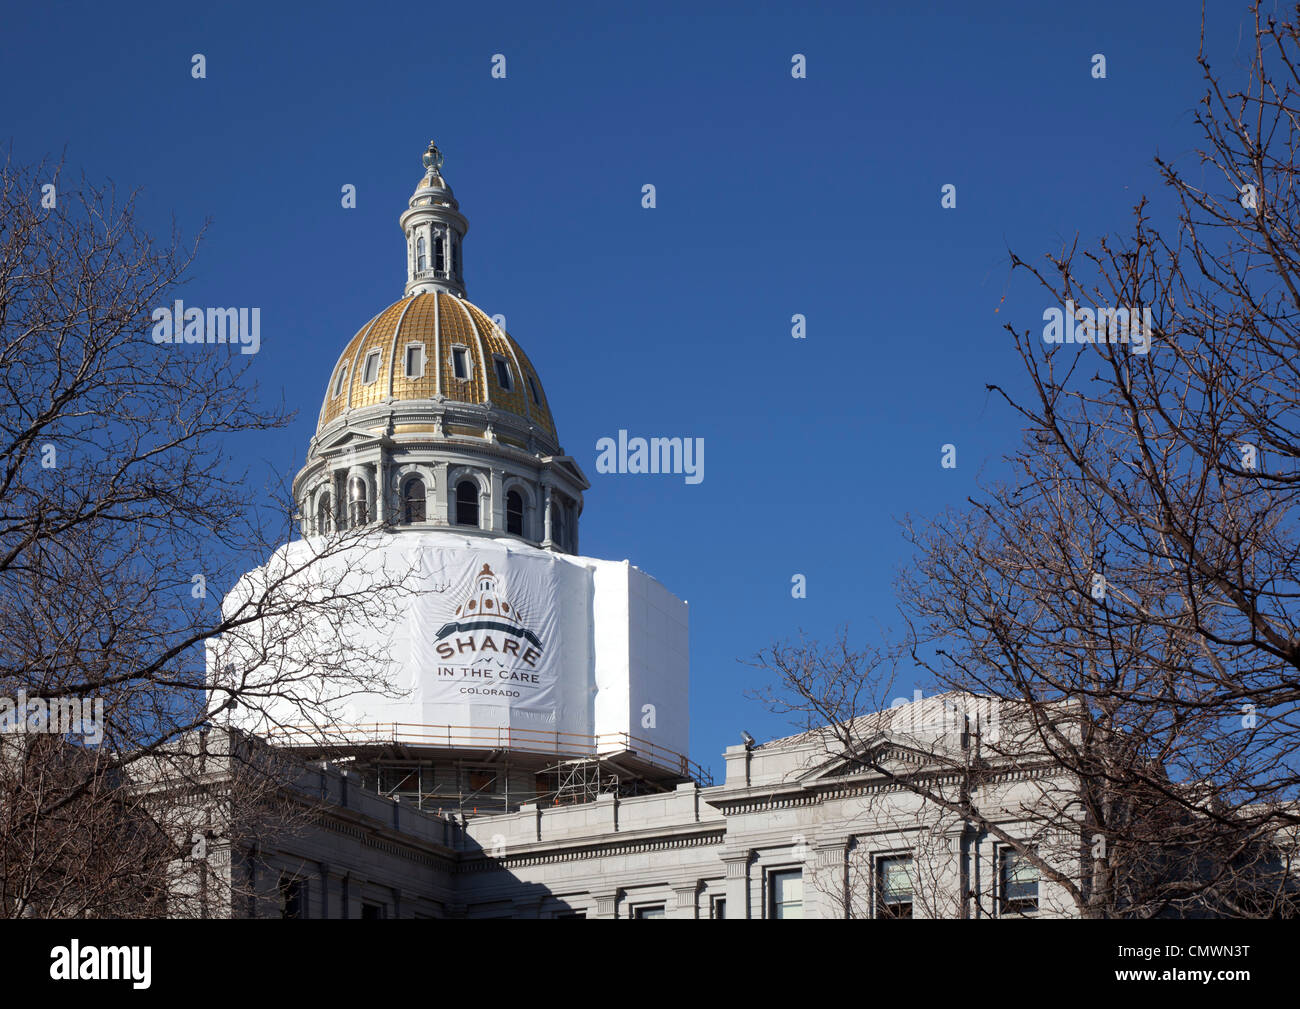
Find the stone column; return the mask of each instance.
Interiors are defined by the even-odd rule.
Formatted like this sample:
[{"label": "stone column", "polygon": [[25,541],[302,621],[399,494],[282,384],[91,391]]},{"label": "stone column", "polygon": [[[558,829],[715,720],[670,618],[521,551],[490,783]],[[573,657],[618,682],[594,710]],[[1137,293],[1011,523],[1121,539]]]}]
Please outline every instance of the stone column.
[{"label": "stone column", "polygon": [[503,490],[504,476],[504,471],[494,466],[490,471],[490,520],[488,528],[494,531],[505,531],[505,510]]},{"label": "stone column", "polygon": [[840,919],[848,917],[847,866],[849,845],[847,839],[819,842],[806,859],[803,878],[803,910],[805,918]]},{"label": "stone column", "polygon": [[320,867],[319,887],[320,893],[320,898],[318,902],[319,916],[323,918],[338,919],[344,917],[345,910],[343,876],[336,872],[332,872],[328,864],[322,863]]},{"label": "stone column", "polygon": [[944,833],[946,858],[937,875],[936,917],[967,918],[971,916],[969,864],[966,848],[966,823],[960,822],[949,826]]},{"label": "stone column", "polygon": [[544,486],[544,533],[542,546],[548,548],[552,546],[552,491],[550,485]]},{"label": "stone column", "polygon": [[449,468],[447,462],[436,462],[434,466],[434,483],[427,506],[431,505],[434,524],[445,526],[451,524],[448,482],[448,474]]},{"label": "stone column", "polygon": [[723,856],[726,873],[726,918],[731,919],[747,919],[751,917],[750,908],[750,868],[753,853],[749,851]]},{"label": "stone column", "polygon": [[683,919],[695,919],[699,917],[698,910],[698,894],[700,890],[700,880],[694,880],[687,884],[679,884],[672,887],[675,896],[675,900],[668,910],[665,917]]},{"label": "stone column", "polygon": [[617,918],[618,890],[611,893],[595,894],[595,919],[612,919]]}]

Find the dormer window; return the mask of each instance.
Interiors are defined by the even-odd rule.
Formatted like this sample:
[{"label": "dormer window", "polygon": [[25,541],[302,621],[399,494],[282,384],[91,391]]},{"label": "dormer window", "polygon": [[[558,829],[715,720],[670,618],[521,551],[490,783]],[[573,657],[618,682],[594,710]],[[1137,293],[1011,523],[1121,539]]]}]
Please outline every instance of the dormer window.
[{"label": "dormer window", "polygon": [[380,352],[376,350],[369,353],[364,360],[362,382],[367,385],[374,383],[378,378],[380,359]]},{"label": "dormer window", "polygon": [[416,379],[423,376],[424,362],[424,344],[411,344],[406,346],[404,368],[405,374],[408,379]]},{"label": "dormer window", "polygon": [[461,346],[454,346],[452,349],[452,356],[453,374],[456,379],[465,380],[469,379],[469,364],[468,349]]},{"label": "dormer window", "polygon": [[541,406],[541,401],[537,383],[532,374],[527,374],[527,380],[531,396],[534,405]]},{"label": "dormer window", "polygon": [[494,362],[495,372],[498,384],[504,391],[508,392],[513,391],[513,382],[512,375],[509,364],[504,357],[498,355],[494,355]]},{"label": "dormer window", "polygon": [[335,380],[333,395],[335,397],[342,395],[345,385],[345,381],[347,373],[347,366],[345,364],[340,367]]}]

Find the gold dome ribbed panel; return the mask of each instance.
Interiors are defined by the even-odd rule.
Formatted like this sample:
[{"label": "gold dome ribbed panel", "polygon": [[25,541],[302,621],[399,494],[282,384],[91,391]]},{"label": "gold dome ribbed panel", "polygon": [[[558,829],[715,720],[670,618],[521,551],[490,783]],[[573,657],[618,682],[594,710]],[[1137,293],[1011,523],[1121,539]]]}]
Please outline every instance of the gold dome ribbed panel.
[{"label": "gold dome ribbed panel", "polygon": [[[375,316],[352,337],[330,375],[318,430],[338,418],[347,408],[360,408],[392,400],[430,400],[440,393],[449,400],[477,404],[492,404],[495,408],[530,420],[553,439],[556,430],[539,377],[517,341],[494,326],[489,315],[477,307],[450,294],[429,292],[402,299]],[[406,349],[412,342],[424,345],[423,374],[413,378],[406,374]],[[465,380],[454,379],[452,349],[462,345],[468,353],[469,375]],[[498,382],[492,355],[500,355],[509,364],[514,388],[507,391]],[[376,350],[379,355],[375,382],[363,383],[366,358]],[[343,368],[348,369],[342,395],[332,396],[335,381]],[[541,405],[533,403],[530,378],[535,385]]]},{"label": "gold dome ribbed panel", "polygon": [[[438,293],[434,295],[438,300],[442,369],[442,392],[448,399],[483,404],[486,400],[483,384],[483,361],[480,343],[469,316],[454,297]],[[453,351],[457,347],[464,347],[468,351],[469,373],[465,379],[455,378]]]},{"label": "gold dome ribbed panel", "polygon": [[[534,421],[553,438],[558,438],[544,388],[536,371],[523,349],[516,341],[511,340],[521,367],[525,373],[523,381],[530,399],[529,403]],[[527,376],[531,376],[540,400],[540,406],[534,406],[531,401],[531,388],[528,388],[528,380]]]},{"label": "gold dome ribbed panel", "polygon": [[[355,409],[376,404],[386,398],[390,366],[388,353],[395,330],[403,311],[407,306],[405,301],[391,306],[383,312],[360,341],[351,365],[351,376],[349,382],[351,392],[350,407]],[[366,359],[373,353],[377,355],[378,364],[373,381],[365,382]]]},{"label": "gold dome ribbed panel", "polygon": [[[438,393],[437,384],[436,312],[437,308],[436,295],[420,295],[411,299],[412,303],[401,323],[401,329],[393,343],[393,369],[392,394],[395,399],[431,399]],[[423,344],[423,374],[415,379],[406,374],[408,346],[414,343]]]},{"label": "gold dome ribbed panel", "polygon": [[335,397],[334,389],[341,370],[349,368],[358,342],[362,339],[378,317],[378,315],[363,325],[348,344],[337,362],[330,376],[318,426],[318,430],[333,420],[347,407],[349,394],[348,384],[345,384],[340,394]]},{"label": "gold dome ribbed panel", "polygon": [[[465,304],[478,329],[486,348],[488,380],[491,399],[493,403],[513,413],[524,416],[530,416],[527,400],[520,390],[525,381],[521,375],[518,360],[502,331],[476,306]],[[494,354],[504,358],[508,365],[514,387],[511,391],[504,389],[499,382],[494,361]]]}]

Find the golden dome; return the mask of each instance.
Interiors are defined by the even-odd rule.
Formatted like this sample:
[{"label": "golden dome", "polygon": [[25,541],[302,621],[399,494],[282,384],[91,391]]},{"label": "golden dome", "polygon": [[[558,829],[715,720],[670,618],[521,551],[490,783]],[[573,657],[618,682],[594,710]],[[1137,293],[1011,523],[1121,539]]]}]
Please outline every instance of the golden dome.
[{"label": "golden dome", "polygon": [[[487,406],[533,423],[549,441],[556,441],[555,427],[539,377],[521,347],[484,312],[466,300],[441,292],[426,292],[405,297],[377,314],[358,331],[344,350],[330,376],[317,429],[318,434],[349,409],[377,406],[389,401],[433,400],[441,397],[450,402]],[[470,433],[448,429],[447,434]],[[414,374],[406,374],[409,363]]]}]

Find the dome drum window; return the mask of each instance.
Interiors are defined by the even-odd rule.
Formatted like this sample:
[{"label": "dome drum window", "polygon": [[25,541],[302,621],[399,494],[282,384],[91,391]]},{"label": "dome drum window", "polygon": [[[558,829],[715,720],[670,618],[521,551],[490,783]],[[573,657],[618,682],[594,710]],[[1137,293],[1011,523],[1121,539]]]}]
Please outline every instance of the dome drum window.
[{"label": "dome drum window", "polygon": [[524,500],[522,494],[516,490],[512,490],[507,493],[506,504],[506,530],[508,534],[524,536]]},{"label": "dome drum window", "polygon": [[354,476],[350,482],[349,491],[349,523],[354,528],[368,524],[369,520],[368,495],[366,480]]},{"label": "dome drum window", "polygon": [[455,494],[455,525],[479,527],[479,488],[477,483],[470,479],[464,479],[457,484]]},{"label": "dome drum window", "polygon": [[413,477],[404,484],[402,494],[403,523],[411,524],[425,521],[426,513],[426,492],[423,480],[418,477]]},{"label": "dome drum window", "polygon": [[315,523],[315,530],[318,535],[325,535],[331,532],[332,520],[331,495],[327,492],[320,495],[317,503]]}]

